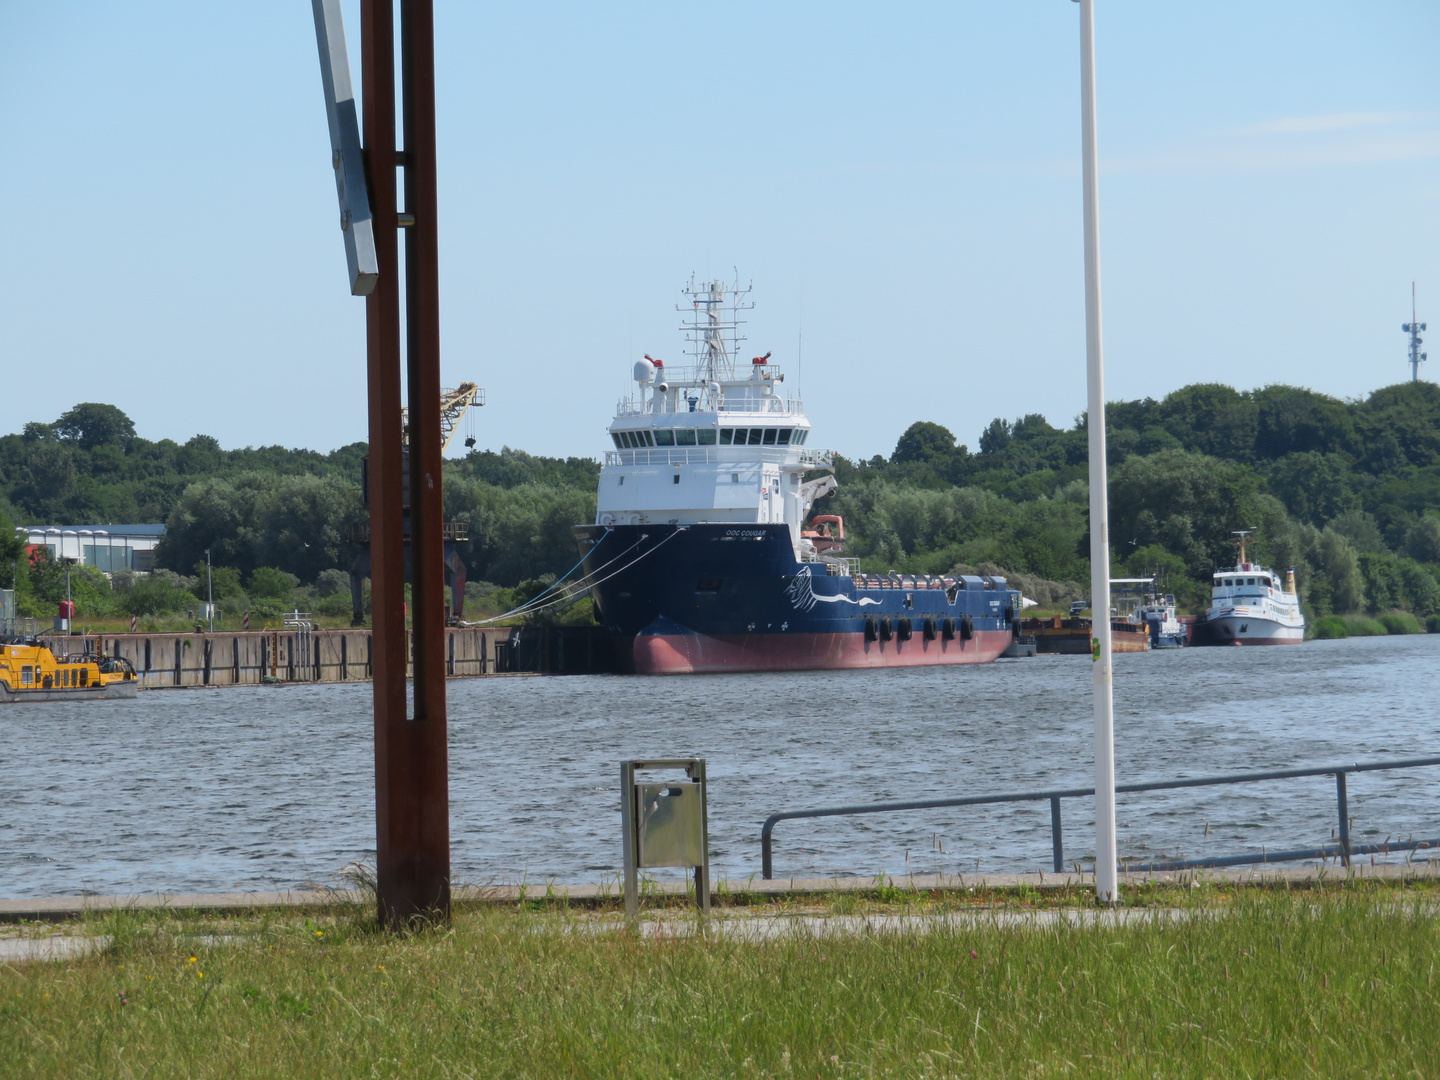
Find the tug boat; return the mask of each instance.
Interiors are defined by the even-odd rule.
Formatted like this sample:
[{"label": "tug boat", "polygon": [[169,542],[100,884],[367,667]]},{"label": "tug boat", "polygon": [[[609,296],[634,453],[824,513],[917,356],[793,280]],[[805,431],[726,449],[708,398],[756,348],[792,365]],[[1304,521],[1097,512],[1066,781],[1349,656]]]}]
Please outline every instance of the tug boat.
[{"label": "tug boat", "polygon": [[1148,590],[1139,595],[1129,594],[1131,608],[1124,620],[1129,624],[1144,629],[1148,637],[1150,649],[1158,649],[1184,647],[1187,639],[1187,628],[1180,622],[1174,595],[1160,594],[1156,577],[1146,578],[1126,578],[1112,579],[1112,585],[1118,584],[1148,586]]},{"label": "tug boat", "polygon": [[92,654],[57,656],[49,646],[35,639],[10,640],[0,645],[0,702],[46,702],[80,700],[136,698],[138,685],[134,668],[124,659]]},{"label": "tug boat", "polygon": [[596,614],[634,671],[646,674],[889,667],[993,662],[1010,645],[1016,631],[1021,596],[1000,577],[867,574],[843,554],[844,522],[834,514],[809,518],[813,503],[836,489],[832,451],[810,447],[811,427],[799,398],[783,389],[785,374],[768,352],[736,370],[748,290],[691,279],[681,306],[692,364],[682,367],[648,355],[633,366],[636,391],[620,401],[607,433],[611,441],[599,478],[596,521],[573,529]]},{"label": "tug boat", "polygon": [[1300,609],[1293,569],[1287,570],[1283,586],[1278,576],[1271,570],[1247,561],[1245,549],[1250,530],[1238,530],[1239,560],[1235,567],[1214,573],[1211,603],[1204,616],[1193,627],[1191,643],[1198,645],[1263,645],[1300,644],[1304,641],[1305,621]]}]

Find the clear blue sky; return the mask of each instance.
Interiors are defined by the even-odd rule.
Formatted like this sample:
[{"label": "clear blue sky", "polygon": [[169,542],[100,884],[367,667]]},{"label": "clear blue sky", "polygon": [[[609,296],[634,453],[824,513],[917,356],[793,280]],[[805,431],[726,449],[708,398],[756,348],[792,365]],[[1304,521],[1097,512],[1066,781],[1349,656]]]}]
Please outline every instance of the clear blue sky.
[{"label": "clear blue sky", "polygon": [[[1084,407],[1076,5],[1066,0],[879,4],[483,4],[437,2],[443,362],[447,384],[473,378],[490,393],[476,430],[482,446],[595,456],[635,356],[681,352],[673,304],[691,271],[755,281],[751,346],[792,365],[803,317],[805,398],[820,444],[856,457],[888,452],[912,420],[940,421],[971,446],[990,417],[1040,411],[1064,426]],[[327,449],[365,437],[363,302],[348,296],[309,3],[7,3],[0,9],[0,203],[0,347],[5,375],[0,432],[54,417],[78,400],[113,401],[151,438],[213,434],[227,447],[273,443]],[[1440,344],[1440,5],[1431,0],[1166,3],[1099,0],[1097,17],[1103,261],[1108,397],[1160,396],[1186,382],[1293,383],[1348,397],[1403,379],[1411,278]],[[359,0],[345,0],[357,77]]]}]

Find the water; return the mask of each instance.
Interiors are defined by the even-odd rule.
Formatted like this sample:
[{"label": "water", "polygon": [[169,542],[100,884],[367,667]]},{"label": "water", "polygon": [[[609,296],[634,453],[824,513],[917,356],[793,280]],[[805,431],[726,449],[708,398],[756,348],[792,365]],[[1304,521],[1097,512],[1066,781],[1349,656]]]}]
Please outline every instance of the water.
[{"label": "water", "polygon": [[[712,859],[717,877],[759,876],[759,825],[772,810],[1089,784],[1092,777],[1091,666],[1084,658],[1041,658],[969,668],[678,677],[515,678],[450,682],[453,865],[457,881],[474,884],[613,879],[619,864],[618,762],[625,757],[702,756],[710,762]],[[136,701],[7,707],[0,714],[6,736],[0,768],[0,896],[275,889],[331,882],[350,861],[373,859],[373,767],[369,685],[144,691]],[[1440,738],[1433,679],[1440,635],[1309,643],[1299,648],[1198,649],[1116,657],[1116,748],[1120,782],[1436,754]],[[780,823],[775,850],[776,876],[1025,870],[1050,867],[1049,805],[1037,804]],[[1334,781],[1318,778],[1237,787],[1120,796],[1119,833],[1122,855],[1209,854],[1317,844],[1331,839],[1335,824]],[[1440,769],[1350,778],[1356,842],[1412,835],[1440,837]],[[1093,851],[1093,817],[1089,799],[1064,803],[1067,858],[1082,859]]]}]

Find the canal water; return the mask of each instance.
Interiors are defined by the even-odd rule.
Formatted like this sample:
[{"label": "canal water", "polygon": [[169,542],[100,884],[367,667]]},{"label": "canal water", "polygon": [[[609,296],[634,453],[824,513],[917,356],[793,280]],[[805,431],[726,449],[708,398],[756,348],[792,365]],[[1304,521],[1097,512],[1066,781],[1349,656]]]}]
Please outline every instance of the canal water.
[{"label": "canal water", "polygon": [[[773,810],[1089,785],[1092,781],[1091,665],[1085,658],[1043,657],[978,667],[668,677],[548,677],[450,681],[453,863],[456,881],[473,885],[613,880],[620,863],[618,763],[627,757],[698,756],[708,759],[713,870],[718,878],[759,877],[759,826]],[[339,883],[338,872],[350,862],[373,860],[373,766],[369,684],[145,691],[134,701],[6,707],[0,771],[0,897],[280,889]],[[1120,782],[1440,754],[1440,721],[1435,684],[1440,635],[1310,643],[1298,648],[1198,649],[1116,657],[1116,749]],[[1040,803],[781,823],[776,832],[776,877],[1031,870],[1050,866],[1049,807]],[[1120,850],[1125,856],[1200,855],[1315,845],[1332,839],[1335,823],[1334,780],[1319,778],[1119,797]],[[1440,836],[1440,767],[1350,778],[1354,840]],[[1084,860],[1094,850],[1091,800],[1073,799],[1064,804],[1066,858]]]}]

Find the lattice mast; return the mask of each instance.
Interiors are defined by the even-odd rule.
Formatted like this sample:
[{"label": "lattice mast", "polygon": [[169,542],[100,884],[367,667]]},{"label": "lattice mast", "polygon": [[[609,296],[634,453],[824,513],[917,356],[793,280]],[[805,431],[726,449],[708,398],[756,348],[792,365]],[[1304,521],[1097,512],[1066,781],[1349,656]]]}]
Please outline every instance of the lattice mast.
[{"label": "lattice mast", "polygon": [[728,288],[722,281],[698,282],[693,274],[690,282],[681,292],[689,298],[689,305],[677,305],[676,311],[689,314],[690,319],[680,327],[686,336],[687,353],[694,361],[696,377],[708,383],[716,383],[734,379],[734,360],[739,354],[739,345],[748,339],[739,332],[746,321],[740,317],[742,312],[753,309],[755,303],[744,301],[752,289],[750,285],[741,290],[737,280]]},{"label": "lattice mast", "polygon": [[1402,325],[1402,330],[1410,336],[1409,353],[1409,361],[1412,367],[1412,382],[1418,382],[1418,372],[1420,363],[1428,359],[1428,354],[1420,351],[1423,340],[1420,336],[1420,332],[1427,330],[1427,324],[1416,321],[1416,307],[1415,284],[1412,280],[1412,321]]}]

